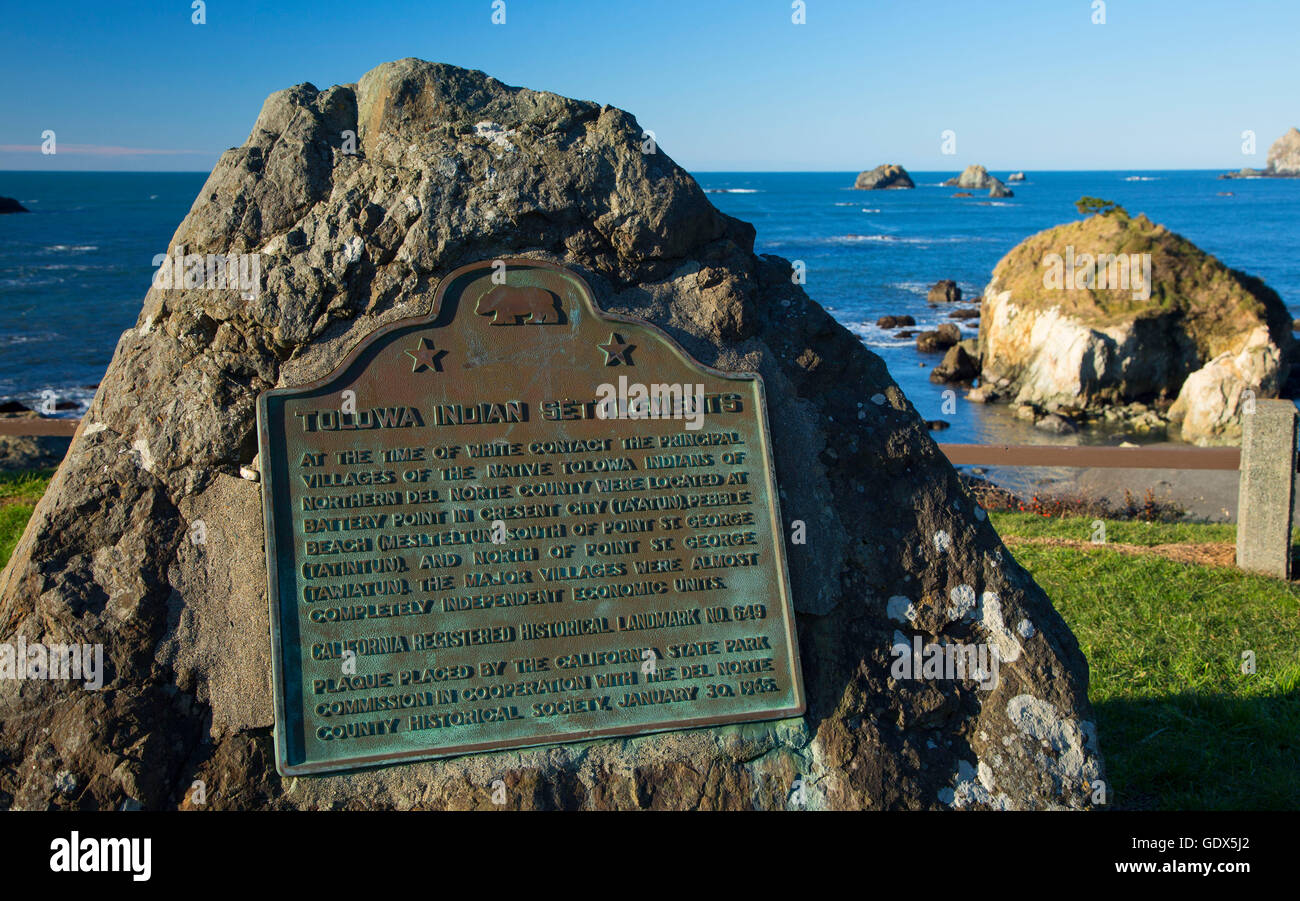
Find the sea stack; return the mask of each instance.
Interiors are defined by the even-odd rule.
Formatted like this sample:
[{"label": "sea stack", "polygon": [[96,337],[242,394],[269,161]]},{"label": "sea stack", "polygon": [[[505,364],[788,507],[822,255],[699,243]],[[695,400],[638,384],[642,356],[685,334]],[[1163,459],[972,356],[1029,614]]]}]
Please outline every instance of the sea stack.
[{"label": "sea stack", "polygon": [[1267,158],[1267,169],[1277,175],[1291,177],[1300,176],[1300,129],[1293,127],[1271,145]]},{"label": "sea stack", "polygon": [[892,164],[885,164],[871,170],[860,172],[855,181],[854,188],[862,190],[909,189],[916,187],[913,181],[902,165]]},{"label": "sea stack", "polygon": [[[105,668],[102,691],[50,680],[0,680],[0,791],[13,809],[181,808],[196,779],[205,783],[207,808],[342,809],[359,801],[374,809],[494,809],[498,785],[509,808],[787,809],[795,790],[804,809],[1087,808],[1102,772],[1084,654],[1042,590],[1013,558],[879,358],[793,283],[789,261],[754,253],[754,227],[715,210],[695,180],[660,149],[645,151],[642,126],[627,111],[504,84],[481,72],[406,58],[324,91],[303,83],[268,97],[244,145],[224,153],[171,242],[189,253],[260,253],[262,281],[252,303],[235,290],[151,287],[134,328],[126,331],[69,451],[0,578],[0,620],[10,641],[102,644]],[[785,541],[808,711],[804,715],[494,752],[331,775],[281,779],[273,759],[268,596],[256,410],[261,391],[301,386],[332,373],[356,345],[386,324],[432,313],[434,285],[462,266],[521,256],[580,274],[602,310],[657,325],[694,358],[718,370],[762,374],[780,502],[779,535],[804,534],[806,542]],[[993,679],[929,677],[913,651],[979,647],[1000,664]],[[403,376],[439,379],[433,348],[414,349]],[[620,362],[635,379],[648,349],[620,345]],[[501,324],[514,340],[568,324]],[[645,632],[646,645],[666,650],[674,632]],[[390,632],[437,628],[412,615]],[[555,620],[581,615],[565,601]]]},{"label": "sea stack", "polygon": [[988,189],[990,197],[1002,198],[1014,196],[1013,192],[1000,180],[988,173],[984,166],[978,165],[970,165],[959,176],[943,181],[944,186],[957,187],[970,190],[981,190]]},{"label": "sea stack", "polygon": [[1168,423],[1181,424],[1181,437],[1200,444],[1222,444],[1240,441],[1242,405],[1248,397],[1275,397],[1287,376],[1292,343],[1291,318],[1278,295],[1258,279],[1231,269],[1184,238],[1140,215],[1135,217],[1117,207],[1088,218],[1049,229],[1024,240],[998,263],[982,300],[979,339],[983,370],[976,400],[1003,399],[1031,409],[1037,416],[1063,408],[1083,419],[1135,423],[1142,429],[1157,429]]},{"label": "sea stack", "polygon": [[958,187],[965,189],[988,189],[994,180],[983,166],[974,164],[965,168],[959,176],[944,181],[943,186]]},{"label": "sea stack", "polygon": [[1293,178],[1300,177],[1300,129],[1292,127],[1272,144],[1266,158],[1266,165],[1265,169],[1245,168],[1238,171],[1222,174],[1219,178]]},{"label": "sea stack", "polygon": [[24,207],[14,198],[0,196],[0,214],[24,213],[29,211]]}]

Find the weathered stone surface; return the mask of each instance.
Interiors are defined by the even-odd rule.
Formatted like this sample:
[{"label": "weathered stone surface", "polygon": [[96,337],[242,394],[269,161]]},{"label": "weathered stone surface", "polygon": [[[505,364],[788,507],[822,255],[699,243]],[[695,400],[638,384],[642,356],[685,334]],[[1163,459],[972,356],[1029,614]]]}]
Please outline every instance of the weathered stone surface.
[{"label": "weathered stone surface", "polygon": [[901,165],[893,164],[885,164],[871,170],[860,172],[855,181],[854,188],[865,190],[892,189],[910,189],[916,187],[910,176]]},{"label": "weathered stone surface", "polygon": [[971,165],[966,167],[959,176],[946,180],[943,184],[947,186],[957,187],[965,189],[990,189],[997,180],[981,165]]},{"label": "weathered stone surface", "polygon": [[917,350],[923,352],[935,352],[947,349],[961,341],[960,329],[953,323],[942,323],[935,330],[923,331],[917,335]]},{"label": "weathered stone surface", "polygon": [[[1231,269],[1180,236],[1146,218],[1116,211],[1049,229],[1025,240],[998,263],[981,305],[980,338],[983,383],[993,385],[1003,399],[1046,407],[1054,403],[1078,406],[1099,417],[1106,410],[1138,402],[1151,405],[1181,424],[1181,437],[1199,443],[1229,443],[1240,440],[1240,403],[1248,389],[1260,397],[1276,396],[1287,375],[1292,338],[1289,313],[1277,294],[1257,279]],[[1096,264],[1092,288],[1086,284],[1085,254]],[[1063,262],[1067,257],[1077,263],[1072,282]],[[1143,255],[1149,255],[1150,284],[1145,283]]]},{"label": "weathered stone surface", "polygon": [[1243,569],[1287,580],[1291,572],[1291,537],[1295,498],[1295,462],[1297,442],[1297,409],[1291,401],[1266,400],[1255,403],[1245,418],[1238,506],[1239,519],[1235,562]]},{"label": "weathered stone surface", "polygon": [[931,303],[956,303],[962,300],[962,291],[955,281],[950,279],[945,279],[937,282],[930,288],[927,294],[927,301]]},{"label": "weathered stone surface", "polygon": [[970,355],[961,344],[955,344],[948,349],[941,363],[933,369],[930,377],[931,381],[945,383],[953,383],[970,382],[979,376],[979,364],[978,359]]},{"label": "weathered stone surface", "polygon": [[[405,59],[326,92],[303,84],[269,97],[245,145],[225,153],[172,241],[193,253],[259,251],[265,280],[255,300],[224,291],[150,289],[136,326],[125,332],[83,425],[0,580],[0,629],[7,640],[104,643],[107,668],[105,688],[95,693],[55,682],[0,680],[0,803],[15,808],[193,807],[191,782],[205,780],[208,808],[490,808],[498,779],[512,808],[781,808],[799,777],[812,808],[1082,807],[1101,768],[1086,690],[1087,665],[1071,633],[968,496],[881,361],[792,283],[789,262],[753,253],[754,229],[713,209],[694,180],[661,152],[642,153],[642,127],[620,110],[505,85],[478,72]],[[807,544],[788,546],[808,704],[803,718],[473,756],[337,776],[280,780],[271,753],[263,534],[256,484],[237,476],[254,468],[255,399],[261,390],[325,376],[361,338],[385,322],[428,312],[437,279],[464,263],[522,254],[566,264],[590,282],[603,308],[653,321],[708,366],[762,372],[784,518],[807,523]],[[912,637],[996,645],[1005,661],[991,692],[968,681],[894,681],[891,647]],[[357,155],[342,152],[344,130],[358,133]]]},{"label": "weathered stone surface", "polygon": [[1219,179],[1293,178],[1300,177],[1300,129],[1292,127],[1271,145],[1266,158],[1266,167],[1262,169],[1247,167],[1234,172],[1220,174]]},{"label": "weathered stone surface", "polygon": [[1292,127],[1271,146],[1267,158],[1267,169],[1276,175],[1295,176],[1300,176],[1300,129]]},{"label": "weathered stone surface", "polygon": [[909,315],[888,315],[878,319],[876,325],[882,329],[903,327],[915,325],[915,318]]},{"label": "weathered stone surface", "polygon": [[1000,180],[990,176],[989,196],[993,198],[1009,198],[1014,196],[1014,192],[1009,188]]}]

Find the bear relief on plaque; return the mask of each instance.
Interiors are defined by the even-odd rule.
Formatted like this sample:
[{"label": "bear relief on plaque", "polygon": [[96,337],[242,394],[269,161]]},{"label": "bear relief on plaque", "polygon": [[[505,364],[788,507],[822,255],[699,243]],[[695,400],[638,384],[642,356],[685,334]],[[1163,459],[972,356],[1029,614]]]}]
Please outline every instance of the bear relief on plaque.
[{"label": "bear relief on plaque", "polygon": [[264,392],[257,404],[272,632],[277,765],[283,775],[320,773],[466,753],[799,715],[804,701],[762,383],[758,375],[717,371],[694,361],[666,335],[646,322],[598,310],[586,282],[568,269],[535,260],[514,259],[468,265],[441,280],[429,315],[391,323],[366,337],[331,375],[310,384]]}]

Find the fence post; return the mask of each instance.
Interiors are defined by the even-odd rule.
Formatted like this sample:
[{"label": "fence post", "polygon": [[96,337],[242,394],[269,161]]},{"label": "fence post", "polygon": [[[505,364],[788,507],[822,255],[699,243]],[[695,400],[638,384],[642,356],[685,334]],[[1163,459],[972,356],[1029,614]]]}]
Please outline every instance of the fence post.
[{"label": "fence post", "polygon": [[1243,435],[1240,468],[1236,557],[1238,568],[1286,579],[1290,576],[1291,526],[1295,500],[1294,481],[1297,441],[1297,409],[1291,400],[1257,400],[1253,413],[1243,413]]}]

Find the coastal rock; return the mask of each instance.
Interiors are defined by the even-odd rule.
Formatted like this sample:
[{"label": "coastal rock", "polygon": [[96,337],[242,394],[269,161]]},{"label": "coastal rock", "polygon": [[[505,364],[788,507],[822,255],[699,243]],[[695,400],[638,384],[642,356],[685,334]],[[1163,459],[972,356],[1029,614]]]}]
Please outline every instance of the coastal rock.
[{"label": "coastal rock", "polygon": [[948,318],[960,320],[965,320],[978,319],[980,314],[979,308],[965,308],[952,311],[948,314]]},{"label": "coastal rock", "polygon": [[30,212],[26,208],[21,205],[16,199],[8,197],[0,196],[0,214],[8,214]]},{"label": "coastal rock", "polygon": [[888,315],[878,319],[876,325],[883,329],[896,328],[915,325],[915,319],[909,315]]},{"label": "coastal rock", "polygon": [[964,347],[959,344],[955,344],[948,349],[941,363],[932,370],[930,380],[934,382],[945,383],[959,383],[972,381],[979,376],[979,363],[977,358],[971,356]]},{"label": "coastal rock", "polygon": [[1269,177],[1271,173],[1265,170],[1248,167],[1244,167],[1236,172],[1225,173],[1219,176],[1220,179],[1233,179],[1240,178],[1244,179],[1263,178]]},{"label": "coastal rock", "polygon": [[902,165],[892,164],[885,164],[871,170],[860,172],[855,181],[854,188],[862,190],[897,189],[910,189],[916,187],[913,181]]},{"label": "coastal rock", "polygon": [[921,332],[917,337],[917,350],[923,352],[937,352],[948,348],[958,343],[961,339],[959,327],[951,323],[943,323],[934,330]]},{"label": "coastal rock", "polygon": [[1239,443],[1242,432],[1241,418],[1246,399],[1253,397],[1272,397],[1277,395],[1283,368],[1280,349],[1271,339],[1267,328],[1260,326],[1253,330],[1238,352],[1226,351],[1189,375],[1168,413],[1170,420],[1181,423],[1183,436],[1206,443],[1210,441]]},{"label": "coastal rock", "polygon": [[1007,179],[1008,182],[1020,182],[1025,181],[1025,176],[1024,172],[1015,172],[1010,174]]},{"label": "coastal rock", "polygon": [[954,280],[946,279],[933,284],[927,294],[927,301],[931,303],[956,303],[962,300],[962,291]]},{"label": "coastal rock", "polygon": [[1291,178],[1300,177],[1300,129],[1292,127],[1272,144],[1266,158],[1266,167],[1262,169],[1247,167],[1234,172],[1224,173],[1218,177],[1224,179]]},{"label": "coastal rock", "polygon": [[1261,397],[1274,396],[1287,375],[1292,320],[1278,295],[1259,280],[1229,268],[1182,237],[1142,216],[1133,218],[1118,210],[1046,230],[1023,241],[998,263],[982,301],[979,338],[984,382],[1007,385],[1002,395],[1020,404],[1073,404],[1094,411],[1139,401],[1156,404],[1181,421],[1183,438],[1200,443],[1228,443],[1239,439],[1238,404],[1247,387]]},{"label": "coastal rock", "polygon": [[1058,414],[1049,413],[1034,421],[1034,427],[1039,430],[1057,434],[1071,434],[1077,431],[1077,427],[1068,419]]},{"label": "coastal rock", "polygon": [[1271,146],[1267,156],[1267,169],[1275,175],[1292,177],[1300,175],[1300,131],[1293,126]]},{"label": "coastal rock", "polygon": [[1014,192],[998,179],[990,177],[989,196],[993,198],[1009,198],[1014,196]]},{"label": "coastal rock", "polygon": [[[190,785],[203,779],[208,809],[787,808],[798,778],[807,809],[1084,808],[1101,771],[1084,655],[1043,592],[1008,552],[880,360],[792,282],[789,261],[753,253],[754,229],[715,210],[693,179],[662,152],[643,153],[643,128],[623,110],[504,84],[480,72],[410,59],[378,66],[355,84],[320,90],[305,83],[270,96],[244,145],[224,153],[171,242],[191,253],[260,252],[263,279],[255,300],[227,290],[149,288],[136,326],[124,333],[82,425],[0,579],[0,626],[7,641],[103,644],[107,672],[99,692],[61,681],[0,679],[0,806],[22,809],[193,808]],[[583,275],[603,309],[655,323],[706,366],[763,374],[783,520],[806,522],[808,543],[787,545],[808,705],[803,717],[481,754],[344,774],[282,780],[273,766],[268,616],[259,482],[240,476],[257,471],[255,400],[265,388],[301,385],[330,373],[360,340],[385,323],[429,312],[437,279],[466,263],[512,255],[554,261]],[[917,640],[993,645],[1003,661],[991,691],[965,680],[894,679],[895,646],[906,647]],[[341,143],[345,131],[358,136],[354,154]]]},{"label": "coastal rock", "polygon": [[982,165],[970,165],[957,177],[946,180],[942,185],[972,190],[977,189],[982,190],[991,188],[995,180]]}]

